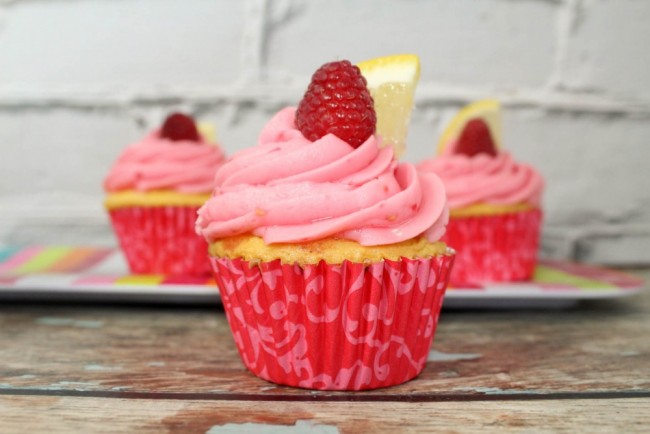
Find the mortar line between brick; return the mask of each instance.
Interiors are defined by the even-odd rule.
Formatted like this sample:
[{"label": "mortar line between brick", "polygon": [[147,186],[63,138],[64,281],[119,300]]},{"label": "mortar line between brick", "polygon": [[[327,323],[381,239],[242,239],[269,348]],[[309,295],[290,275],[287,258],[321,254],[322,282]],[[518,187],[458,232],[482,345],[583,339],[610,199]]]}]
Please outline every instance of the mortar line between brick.
[{"label": "mortar line between brick", "polygon": [[269,5],[268,0],[245,0],[245,27],[242,42],[242,52],[243,70],[241,80],[246,83],[256,83],[261,81],[264,66],[265,48],[265,39],[267,12]]},{"label": "mortar line between brick", "polygon": [[[181,92],[155,96],[151,94],[133,95],[127,98],[91,95],[62,96],[56,95],[43,95],[39,97],[28,95],[18,95],[0,91],[0,110],[44,110],[59,109],[82,110],[93,109],[116,110],[125,110],[136,107],[166,106],[170,101],[183,100],[187,105],[216,106],[226,103],[236,105],[264,102],[277,105],[293,103],[299,93],[291,87],[268,89],[254,89],[250,87],[238,93],[236,88],[197,93]],[[559,92],[543,92],[531,90],[521,90],[515,93],[490,92],[489,94],[499,99],[505,107],[530,108],[573,113],[626,115],[650,117],[650,102],[642,101],[620,101],[604,97],[595,97]],[[433,86],[423,85],[416,96],[416,104],[420,109],[432,106],[444,107],[449,106],[454,107],[485,97],[486,91],[464,89],[460,87],[443,89]]]},{"label": "mortar line between brick", "polygon": [[581,0],[563,0],[557,12],[555,35],[555,52],[553,70],[546,84],[546,89],[560,89],[564,87],[564,76],[566,69],[570,43],[573,32],[578,10]]}]

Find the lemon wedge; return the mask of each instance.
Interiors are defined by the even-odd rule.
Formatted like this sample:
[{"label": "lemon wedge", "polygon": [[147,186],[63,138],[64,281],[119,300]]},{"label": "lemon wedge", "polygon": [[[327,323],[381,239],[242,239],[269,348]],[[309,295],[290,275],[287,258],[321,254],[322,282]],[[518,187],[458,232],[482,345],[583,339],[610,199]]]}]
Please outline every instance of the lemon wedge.
[{"label": "lemon wedge", "polygon": [[497,100],[489,99],[480,100],[465,106],[459,111],[445,129],[439,141],[437,150],[438,154],[442,154],[448,145],[457,141],[465,126],[468,122],[474,119],[482,119],[488,126],[493,140],[497,150],[502,149],[502,137],[501,108],[500,104]]},{"label": "lemon wedge", "polygon": [[396,157],[402,155],[405,149],[409,121],[414,102],[414,93],[420,74],[420,62],[418,56],[410,54],[402,54],[371,59],[357,64],[366,80],[368,88],[374,100],[374,106],[377,117],[377,125],[376,132],[381,138],[383,146],[393,145]]},{"label": "lemon wedge", "polygon": [[197,128],[204,141],[208,143],[215,144],[216,142],[216,128],[214,124],[206,122],[198,122]]}]

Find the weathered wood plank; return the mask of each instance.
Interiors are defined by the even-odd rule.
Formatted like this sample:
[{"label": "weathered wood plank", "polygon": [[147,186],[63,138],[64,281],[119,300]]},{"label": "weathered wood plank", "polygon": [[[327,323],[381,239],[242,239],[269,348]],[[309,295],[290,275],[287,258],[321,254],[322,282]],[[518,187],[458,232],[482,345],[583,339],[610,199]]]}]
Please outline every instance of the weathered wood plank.
[{"label": "weathered wood plank", "polygon": [[[218,309],[183,309],[122,306],[108,307],[56,305],[45,306],[7,304],[0,307],[0,389],[73,390],[115,392],[169,392],[298,395],[314,394],[301,390],[275,386],[250,375],[240,362],[224,316]],[[367,393],[381,395],[458,395],[614,391],[650,391],[650,296],[650,290],[628,299],[591,302],[570,310],[558,311],[444,312],[436,338],[432,360],[418,379],[401,386]]]},{"label": "weathered wood plank", "polygon": [[341,433],[462,432],[646,432],[650,422],[650,399],[580,400],[532,402],[448,402],[413,404],[403,403],[337,403],[214,401],[145,400],[56,397],[5,397],[0,397],[0,433],[46,432],[53,433],[88,432],[189,433],[237,433],[258,432],[264,428],[267,433],[296,433],[313,432],[327,434]]}]

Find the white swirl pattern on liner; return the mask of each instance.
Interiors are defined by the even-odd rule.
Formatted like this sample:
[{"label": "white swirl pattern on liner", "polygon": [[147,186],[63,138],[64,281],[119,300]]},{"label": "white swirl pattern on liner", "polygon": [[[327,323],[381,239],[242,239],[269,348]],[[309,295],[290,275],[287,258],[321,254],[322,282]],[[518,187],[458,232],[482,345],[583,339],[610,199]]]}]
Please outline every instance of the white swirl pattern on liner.
[{"label": "white swirl pattern on liner", "polygon": [[211,275],[211,268],[207,256],[208,245],[203,238],[196,235],[193,229],[193,224],[198,207],[191,207],[159,206],[157,207],[127,207],[115,209],[109,211],[113,227],[119,241],[132,273],[144,274],[207,276]]},{"label": "white swirl pattern on liner", "polygon": [[211,259],[230,326],[244,364],[256,375],[273,382],[301,387],[330,390],[362,390],[402,383],[416,376],[424,367],[435,330],[453,257],[439,256],[431,259],[388,261],[367,265],[346,262],[340,265],[319,264],[302,267],[295,265],[283,265],[276,261],[252,266],[244,260]]},{"label": "white swirl pattern on liner", "polygon": [[458,250],[455,260],[454,270],[451,277],[451,284],[458,287],[470,285],[480,285],[486,282],[528,281],[533,275],[537,260],[542,213],[539,209],[519,212],[485,217],[467,217],[452,219],[447,228],[444,241]]}]

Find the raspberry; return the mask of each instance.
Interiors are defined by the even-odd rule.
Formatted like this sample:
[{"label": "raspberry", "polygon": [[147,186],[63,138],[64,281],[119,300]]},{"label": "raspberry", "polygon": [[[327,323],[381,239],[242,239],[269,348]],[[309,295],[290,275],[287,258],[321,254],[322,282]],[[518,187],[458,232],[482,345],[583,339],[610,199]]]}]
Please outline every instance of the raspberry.
[{"label": "raspberry", "polygon": [[497,156],[497,151],[488,126],[482,119],[477,118],[469,121],[465,126],[458,140],[458,142],[455,148],[455,153],[462,154],[472,157],[480,153],[484,153],[493,156]]},{"label": "raspberry", "polygon": [[298,107],[296,113],[295,122],[297,127],[308,140],[314,141],[330,133],[335,135],[355,148],[359,146],[375,133],[376,117],[373,100],[366,86],[366,80],[361,74],[359,68],[346,60],[324,64],[313,74],[311,82]]},{"label": "raspberry", "polygon": [[173,141],[194,141],[196,142],[200,141],[200,136],[194,121],[191,117],[181,113],[173,113],[166,118],[161,129],[160,136]]}]

